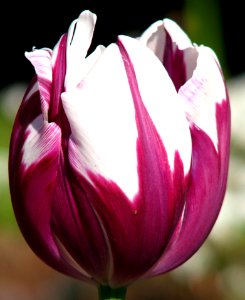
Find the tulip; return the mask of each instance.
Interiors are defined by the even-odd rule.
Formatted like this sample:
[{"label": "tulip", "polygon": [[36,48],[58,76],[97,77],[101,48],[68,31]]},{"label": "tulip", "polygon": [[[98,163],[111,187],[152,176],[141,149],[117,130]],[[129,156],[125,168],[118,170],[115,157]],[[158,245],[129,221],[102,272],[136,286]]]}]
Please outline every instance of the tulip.
[{"label": "tulip", "polygon": [[226,190],[229,158],[230,134],[230,112],[228,95],[220,64],[214,52],[208,47],[194,45],[176,23],[168,19],[154,23],[137,39],[119,35],[117,42],[105,47],[99,46],[88,55],[97,16],[85,10],[71,25],[67,33],[62,36],[53,50],[47,48],[35,49],[25,54],[35,68],[36,74],[28,87],[16,117],[11,138],[9,161],[10,188],[13,207],[20,230],[34,252],[51,267],[65,274],[98,286],[101,299],[122,299],[125,295],[126,287],[135,280],[165,273],[181,265],[197,251],[209,234],[218,216]]}]

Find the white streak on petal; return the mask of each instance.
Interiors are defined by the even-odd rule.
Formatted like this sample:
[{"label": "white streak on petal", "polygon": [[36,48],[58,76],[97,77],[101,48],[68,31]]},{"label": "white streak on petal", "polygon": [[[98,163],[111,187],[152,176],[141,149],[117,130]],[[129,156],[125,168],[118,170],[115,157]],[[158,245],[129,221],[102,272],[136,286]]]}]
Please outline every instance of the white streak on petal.
[{"label": "white streak on petal", "polygon": [[57,236],[53,233],[55,240],[59,249],[62,254],[62,259],[65,259],[66,262],[81,274],[87,279],[90,280],[92,279],[92,276],[83,269],[75,260],[70,254],[66,247]]},{"label": "white streak on petal", "polygon": [[212,50],[207,47],[202,46],[197,48],[199,54],[197,62],[197,66],[192,77],[179,89],[179,96],[184,100],[185,109],[187,117],[190,123],[204,130],[212,140],[217,150],[217,138],[216,104],[221,102],[227,98],[226,93],[223,76],[222,75],[217,58]]},{"label": "white streak on petal", "polygon": [[99,159],[94,152],[94,151],[86,140],[86,136],[84,136],[83,143],[84,144],[78,143],[76,142],[73,137],[69,140],[68,149],[69,149],[68,156],[71,165],[76,171],[82,175],[92,184],[93,184],[90,179],[87,173],[87,170],[89,170],[95,174],[99,172],[99,167],[96,163],[100,160]]},{"label": "white streak on petal", "polygon": [[43,116],[39,115],[26,129],[27,136],[26,140],[23,146],[23,157],[22,162],[25,166],[27,168],[34,163],[39,161],[48,154],[51,153],[54,148],[58,145],[60,145],[60,130],[58,126],[54,123],[49,123],[43,120]]},{"label": "white streak on petal", "polygon": [[27,102],[30,98],[31,100],[31,98],[35,92],[39,91],[39,86],[37,80],[30,90],[25,96],[23,100],[25,102]]},{"label": "white streak on petal", "polygon": [[34,50],[31,52],[25,52],[25,55],[27,59],[31,62],[34,67],[37,74],[37,75],[46,80],[51,81],[52,81],[52,72],[51,59],[51,55],[52,51],[50,49],[44,48],[42,49]]},{"label": "white streak on petal", "polygon": [[50,97],[52,78],[52,52],[49,48],[44,48],[39,50],[34,50],[31,52],[26,52],[25,55],[27,59],[31,62],[35,69],[37,76],[37,82],[40,95],[41,108],[44,115],[45,119],[48,119],[48,110],[50,101]]}]

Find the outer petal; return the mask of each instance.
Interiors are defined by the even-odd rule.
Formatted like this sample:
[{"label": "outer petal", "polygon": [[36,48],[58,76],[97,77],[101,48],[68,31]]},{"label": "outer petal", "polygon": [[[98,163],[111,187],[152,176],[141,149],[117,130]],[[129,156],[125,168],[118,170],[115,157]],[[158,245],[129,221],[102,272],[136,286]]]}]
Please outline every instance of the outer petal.
[{"label": "outer petal", "polygon": [[[57,171],[59,160],[61,139],[60,130],[53,122],[49,124],[43,120],[42,115],[37,115],[40,111],[40,100],[36,92],[28,101],[23,101],[18,113],[15,123],[11,140],[9,162],[9,168],[10,188],[13,206],[17,221],[25,238],[35,253],[49,265],[66,274],[70,274],[79,278],[88,279],[88,277],[80,274],[67,262],[63,252],[57,246],[50,227],[53,193],[56,181]],[[28,96],[34,87],[30,86],[30,91],[26,91]]]},{"label": "outer petal", "polygon": [[[217,104],[222,104],[223,99],[228,103],[228,98],[226,88],[220,66],[216,56],[213,51],[209,48],[202,46],[197,48],[198,53],[197,64],[192,77],[179,89],[179,96],[183,99],[187,118],[190,123],[190,126],[194,125],[203,130],[210,138],[213,142],[216,149],[218,151],[219,136],[218,138],[217,115]],[[226,114],[223,119],[229,121]],[[228,137],[230,133],[228,129],[226,133]]]},{"label": "outer petal", "polygon": [[164,19],[163,21],[158,21],[151,25],[142,35],[140,39],[143,43],[147,45],[155,54],[163,64],[170,76],[177,90],[191,77],[196,64],[197,53],[190,40],[186,34],[182,30],[175,22],[168,19]]},{"label": "outer petal", "polygon": [[[52,52],[50,49],[44,49],[46,48],[38,50],[35,49],[31,52],[26,52],[25,55],[32,63],[35,68],[35,69],[37,76],[37,80],[38,88],[40,95],[40,99],[42,111],[46,119],[48,119],[48,109],[50,101],[51,96],[52,76],[52,66],[51,62]],[[30,98],[31,97],[25,97],[25,101]]]},{"label": "outer petal", "polygon": [[65,66],[65,53],[64,48],[66,44],[66,35],[63,35],[55,47],[53,53],[50,49],[44,48],[39,50],[35,50],[35,49],[31,52],[26,52],[25,54],[26,56],[34,66],[37,76],[37,82],[42,112],[45,120],[53,121],[57,121],[57,117],[59,113],[60,109],[60,94],[64,88],[64,77],[66,69]]},{"label": "outer petal", "polygon": [[135,151],[136,144],[137,132],[135,122],[134,110],[126,75],[120,53],[115,45],[110,45],[103,53],[95,66],[80,84],[78,88],[62,94],[62,102],[71,127],[72,135],[72,140],[78,149],[74,155],[75,148],[70,148],[70,159],[74,167],[78,169],[80,173],[86,176],[86,169],[99,174],[116,182],[127,194],[131,199],[137,193],[138,185],[136,149]]},{"label": "outer petal", "polygon": [[[91,278],[95,282],[101,284],[106,284],[110,259],[107,244],[104,235],[104,231],[92,206],[90,200],[88,193],[85,188],[86,186],[86,179],[78,183],[68,163],[67,152],[60,156],[59,165],[52,202],[51,228],[57,242],[58,248],[64,253],[69,254],[67,262],[76,270],[80,277]],[[70,272],[71,277],[75,274]],[[80,193],[77,192],[78,188]]]},{"label": "outer petal", "polygon": [[[183,102],[176,96],[177,94],[166,70],[151,53],[148,49],[141,45],[137,40],[131,39],[125,36],[121,36],[119,40],[124,48],[126,57],[123,56],[123,58],[133,98],[135,97],[134,92],[136,89],[134,82],[136,82],[144,105],[166,149],[170,166],[173,171],[174,167],[174,160],[176,151],[178,151],[183,163],[185,174],[187,174],[190,168],[191,152],[191,142],[189,128],[185,118]],[[133,73],[129,73],[130,67],[129,69],[130,63],[127,63],[126,56],[132,64],[135,74],[135,81],[133,79]],[[134,100],[134,104],[136,108],[136,103]],[[137,48],[139,52],[135,52]],[[143,60],[145,64],[141,64]],[[136,115],[136,122],[137,120],[137,113]]]},{"label": "outer petal", "polygon": [[166,272],[176,267],[184,262],[198,250],[210,232],[215,222],[220,210],[226,189],[228,170],[230,138],[230,111],[228,95],[221,71],[215,55],[209,49],[199,48],[199,57],[197,63],[197,67],[191,79],[180,89],[179,93],[181,97],[186,103],[186,110],[190,125],[192,140],[192,150],[193,148],[190,184],[186,196],[186,203],[182,217],[168,246],[162,257],[152,270],[145,275],[150,276]]},{"label": "outer petal", "polygon": [[[66,114],[71,126],[72,136],[69,142],[69,159],[72,173],[77,180],[72,180],[73,191],[77,194],[74,198],[90,202],[103,229],[105,238],[110,256],[107,283],[113,286],[125,285],[143,273],[156,261],[166,244],[183,208],[183,193],[186,183],[184,173],[188,173],[190,165],[191,145],[188,124],[178,99],[177,94],[170,79],[161,64],[151,52],[137,41],[122,36],[119,48],[115,45],[111,45],[105,50],[95,66],[84,79],[81,86],[75,90],[63,93],[62,100]],[[177,139],[172,138],[167,134],[172,127],[172,135]],[[185,147],[181,141],[182,137],[185,142]],[[131,67],[127,68],[126,60]]]}]

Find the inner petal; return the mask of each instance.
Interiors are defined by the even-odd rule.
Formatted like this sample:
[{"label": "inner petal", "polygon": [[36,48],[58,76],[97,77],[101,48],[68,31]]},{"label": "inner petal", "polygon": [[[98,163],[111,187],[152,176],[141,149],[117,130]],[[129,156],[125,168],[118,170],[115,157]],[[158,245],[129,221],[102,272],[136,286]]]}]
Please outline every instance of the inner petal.
[{"label": "inner petal", "polygon": [[115,182],[132,200],[138,189],[137,161],[136,152],[136,147],[137,133],[135,121],[135,114],[130,91],[122,60],[118,48],[112,43],[103,53],[94,67],[84,79],[81,85],[72,91],[68,91],[62,94],[62,99],[65,111],[70,123],[72,132],[72,152],[76,151],[76,156],[71,157],[71,163],[84,177],[87,171],[99,174]]}]

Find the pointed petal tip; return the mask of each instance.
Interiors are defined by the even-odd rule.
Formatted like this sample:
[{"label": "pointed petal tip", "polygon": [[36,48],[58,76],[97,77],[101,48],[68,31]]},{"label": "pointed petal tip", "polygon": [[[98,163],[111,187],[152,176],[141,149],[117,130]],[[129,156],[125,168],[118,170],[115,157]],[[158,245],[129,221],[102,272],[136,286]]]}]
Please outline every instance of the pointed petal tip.
[{"label": "pointed petal tip", "polygon": [[67,40],[68,45],[71,45],[73,43],[75,32],[80,31],[81,31],[80,27],[82,27],[83,32],[87,27],[87,31],[93,34],[93,32],[97,18],[97,15],[88,10],[82,11],[78,18],[73,21],[70,26],[68,30],[68,42]]},{"label": "pointed petal tip", "polygon": [[179,49],[182,50],[186,49],[187,48],[193,47],[193,45],[189,37],[188,36],[178,24],[173,20],[166,18],[163,20],[163,24],[165,29],[170,35],[174,43],[175,42],[177,44]]},{"label": "pointed petal tip", "polygon": [[97,19],[97,15],[89,10],[84,10],[79,16],[79,18],[89,18],[89,19],[94,21],[94,23],[95,23]]},{"label": "pointed petal tip", "polygon": [[[73,88],[81,81],[80,74],[76,69],[83,69],[83,66],[87,53],[92,41],[97,16],[93,13],[88,10],[84,10],[79,16],[78,19],[74,20],[71,24],[68,31],[66,59],[66,66],[65,89],[69,90]],[[80,65],[80,67],[77,66]]]},{"label": "pointed petal tip", "polygon": [[159,29],[159,28],[163,26],[163,21],[161,20],[159,20],[155,22],[148,27],[142,34],[140,38],[141,41],[146,42],[151,38],[151,36],[155,34]]},{"label": "pointed petal tip", "polygon": [[50,59],[51,58],[52,50],[48,48],[46,48],[36,49],[34,46],[32,50],[33,51],[26,51],[24,52],[24,56],[35,66],[33,63],[34,60],[37,59],[41,59],[46,58]]}]

